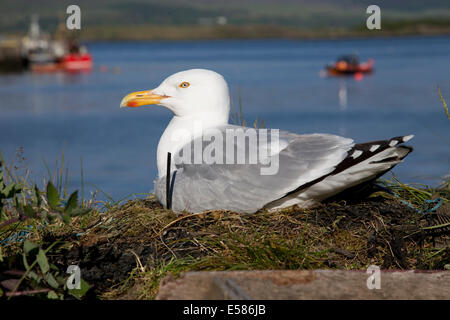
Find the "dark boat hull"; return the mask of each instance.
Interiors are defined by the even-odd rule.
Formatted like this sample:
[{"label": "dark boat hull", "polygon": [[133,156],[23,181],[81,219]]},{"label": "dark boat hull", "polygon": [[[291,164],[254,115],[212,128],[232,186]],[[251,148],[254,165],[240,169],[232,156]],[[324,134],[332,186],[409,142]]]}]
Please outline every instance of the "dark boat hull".
[{"label": "dark boat hull", "polygon": [[374,62],[371,58],[366,63],[362,63],[356,66],[348,65],[343,65],[345,66],[340,65],[337,63],[334,65],[327,65],[326,68],[328,72],[328,74],[333,76],[342,75],[353,75],[359,73],[369,73],[373,72]]}]

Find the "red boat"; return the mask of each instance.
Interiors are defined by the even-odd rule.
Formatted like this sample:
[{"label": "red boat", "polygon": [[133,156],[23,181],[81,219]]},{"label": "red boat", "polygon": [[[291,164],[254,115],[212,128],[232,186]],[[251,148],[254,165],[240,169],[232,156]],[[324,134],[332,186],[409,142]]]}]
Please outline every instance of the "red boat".
[{"label": "red boat", "polygon": [[88,53],[79,54],[77,53],[72,53],[64,56],[57,62],[34,63],[29,66],[33,72],[57,72],[61,71],[66,72],[81,72],[90,71],[93,66],[93,61],[92,56]]},{"label": "red boat", "polygon": [[93,62],[92,57],[89,53],[85,53],[81,54],[69,54],[63,57],[61,61],[62,67],[65,71],[72,72],[83,71],[87,71],[91,70],[93,66]]},{"label": "red boat", "polygon": [[358,57],[355,55],[345,56],[341,57],[336,61],[334,65],[327,65],[326,67],[328,74],[332,76],[339,75],[353,75],[359,73],[369,73],[373,71],[374,63],[374,59],[368,59],[368,61],[364,63],[360,63]]},{"label": "red boat", "polygon": [[59,33],[57,33],[54,40],[48,33],[41,32],[37,16],[33,16],[28,35],[22,39],[22,52],[25,67],[29,67],[33,72],[73,72],[90,71],[93,66],[93,61],[92,57],[84,46],[80,45],[79,40],[75,37],[69,37],[60,30],[65,30],[63,23],[58,27]]}]

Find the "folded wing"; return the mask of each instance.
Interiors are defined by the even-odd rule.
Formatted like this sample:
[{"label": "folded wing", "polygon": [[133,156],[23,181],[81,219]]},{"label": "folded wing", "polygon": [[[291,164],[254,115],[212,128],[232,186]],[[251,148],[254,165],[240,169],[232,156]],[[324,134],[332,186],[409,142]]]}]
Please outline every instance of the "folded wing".
[{"label": "folded wing", "polygon": [[[257,129],[234,126],[219,127],[213,134],[208,134],[193,140],[191,144],[186,146],[174,157],[176,168],[171,175],[170,195],[172,199],[172,210],[177,211],[199,212],[207,210],[222,209],[248,213],[255,212],[269,203],[282,197],[302,185],[331,173],[348,155],[354,144],[353,140],[329,134],[310,134],[300,135],[272,129]],[[166,176],[155,181],[155,193],[161,203],[166,204]],[[223,148],[211,148],[213,142],[217,142],[216,147],[222,143]],[[243,163],[239,155],[245,154]],[[199,152],[203,154],[199,162]],[[211,164],[211,158],[216,161]],[[255,164],[255,151],[257,160]],[[234,139],[229,138],[234,134]]]}]

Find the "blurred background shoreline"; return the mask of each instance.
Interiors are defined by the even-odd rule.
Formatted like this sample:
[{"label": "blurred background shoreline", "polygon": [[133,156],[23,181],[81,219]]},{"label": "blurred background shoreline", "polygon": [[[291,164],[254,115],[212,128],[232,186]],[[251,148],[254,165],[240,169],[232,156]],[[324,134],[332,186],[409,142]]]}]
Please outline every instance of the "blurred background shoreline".
[{"label": "blurred background shoreline", "polygon": [[[80,0],[75,3],[80,6],[82,14],[82,25],[79,35],[81,40],[99,41],[150,40],[187,40],[287,38],[292,39],[373,37],[384,37],[414,35],[450,35],[450,7],[447,0],[422,1],[418,0],[405,1],[395,0],[385,1],[381,0],[376,3],[382,10],[382,30],[367,30],[366,25],[367,14],[366,9],[373,2],[350,0],[337,1],[325,0],[281,0],[276,2],[269,0],[250,0],[208,1],[204,0],[190,1],[179,0],[153,1],[135,0],[131,1],[119,0],[98,0],[94,1]],[[38,1],[16,0],[3,0],[0,13],[0,34],[16,37],[23,37],[27,31],[25,27],[33,14],[39,15],[42,28],[49,31],[56,30],[58,23],[66,18],[65,9],[74,1],[58,0],[42,0]]]}]

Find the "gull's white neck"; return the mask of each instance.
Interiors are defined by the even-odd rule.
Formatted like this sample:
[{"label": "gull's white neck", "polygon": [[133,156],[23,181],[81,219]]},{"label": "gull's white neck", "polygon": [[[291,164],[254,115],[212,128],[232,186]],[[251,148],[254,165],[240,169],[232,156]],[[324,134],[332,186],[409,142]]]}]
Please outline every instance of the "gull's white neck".
[{"label": "gull's white neck", "polygon": [[222,126],[228,124],[228,113],[224,114],[220,113],[202,113],[201,115],[181,116],[174,116],[171,120],[160,139],[157,150],[157,157],[158,177],[160,178],[166,176],[167,170],[167,155],[169,151],[172,154],[171,171],[175,170],[174,161],[174,155],[185,145],[195,138],[201,135],[201,131],[210,128]]}]

